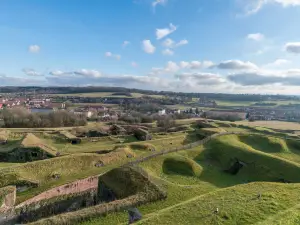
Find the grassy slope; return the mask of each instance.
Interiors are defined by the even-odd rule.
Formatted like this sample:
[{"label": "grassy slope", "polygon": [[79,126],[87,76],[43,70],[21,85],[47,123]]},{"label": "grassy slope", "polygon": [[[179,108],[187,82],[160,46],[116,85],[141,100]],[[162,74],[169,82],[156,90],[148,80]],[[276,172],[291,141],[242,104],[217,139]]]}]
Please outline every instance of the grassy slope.
[{"label": "grassy slope", "polygon": [[153,135],[153,140],[149,141],[144,141],[142,142],[137,140],[131,136],[121,138],[115,137],[105,137],[97,138],[97,142],[92,142],[87,139],[83,139],[81,144],[75,145],[70,144],[60,140],[49,137],[48,138],[40,136],[39,137],[45,142],[49,145],[54,146],[60,152],[63,154],[71,154],[83,152],[95,152],[103,150],[113,150],[116,145],[120,145],[120,140],[124,140],[124,143],[135,143],[133,142],[142,143],[148,143],[156,146],[157,151],[166,148],[182,146],[186,136],[184,133],[179,132],[165,135]]},{"label": "grassy slope", "polygon": [[[208,150],[205,154],[213,160],[215,164],[219,166],[223,169],[229,169],[232,163],[232,159],[237,158],[244,162],[248,165],[237,175],[245,177],[251,181],[255,180],[266,181],[275,181],[282,178],[289,180],[293,182],[300,182],[300,177],[296,174],[299,174],[300,170],[300,164],[295,163],[291,161],[286,160],[277,156],[262,152],[254,149],[250,146],[244,143],[239,141],[238,137],[234,135],[229,135],[220,137],[209,143]],[[280,171],[277,169],[280,168]]]},{"label": "grassy slope", "polygon": [[[300,195],[299,189],[300,185],[298,184],[286,184],[264,183],[252,183],[250,184],[240,185],[214,192],[194,198],[190,200],[159,211],[147,216],[147,218],[136,224],[251,224],[266,220],[270,216],[274,216],[282,211],[292,207],[299,203]],[[259,192],[263,195],[260,199],[256,198]],[[213,213],[216,208],[219,208],[219,213],[215,214]]]},{"label": "grassy slope", "polygon": [[243,121],[235,122],[235,123],[249,126],[256,126],[269,128],[273,129],[290,130],[300,130],[300,124],[295,122],[276,121],[257,121],[253,122]]},{"label": "grassy slope", "polygon": [[253,148],[260,151],[264,152],[290,160],[295,162],[300,163],[300,142],[292,140],[286,140],[282,138],[265,136],[255,135],[245,135],[239,137],[240,141],[241,141],[247,144]]},{"label": "grassy slope", "polygon": [[[5,168],[0,168],[0,188],[9,184],[14,184],[24,180],[27,181],[34,181],[39,183],[39,187],[18,194],[18,202],[21,202],[50,188],[73,181],[75,180],[93,175],[100,174],[123,162],[123,163],[127,161],[127,154],[132,152],[127,149],[121,149],[121,150],[104,155],[92,154],[77,154],[45,160],[22,164],[16,166]],[[100,161],[104,162],[105,167],[95,167],[95,164]],[[52,178],[53,174],[60,174],[60,179],[56,180]]]},{"label": "grassy slope", "polygon": [[8,140],[8,143],[4,145],[0,145],[0,153],[3,153],[10,152],[19,147],[20,145],[22,140]]},{"label": "grassy slope", "polygon": [[[162,224],[179,224],[178,220],[188,224],[222,224],[228,220],[228,224],[234,224],[238,221],[243,221],[245,225],[253,215],[258,212],[255,208],[260,210],[258,218],[267,218],[268,214],[273,215],[292,206],[297,201],[289,202],[291,192],[284,187],[294,187],[291,194],[297,194],[296,189],[300,187],[299,185],[283,185],[275,183],[261,183],[242,185],[241,194],[237,199],[228,200],[231,205],[237,205],[240,207],[230,210],[229,206],[224,207],[229,209],[228,219],[221,218],[215,219],[207,213],[215,208],[213,201],[218,205],[218,201],[223,198],[225,202],[228,196],[235,196],[236,189],[226,189],[226,187],[234,186],[252,180],[271,180],[282,177],[286,179],[298,180],[298,176],[300,169],[298,164],[285,160],[267,153],[256,150],[240,141],[238,137],[234,135],[220,137],[203,147],[198,147],[192,150],[165,155],[142,163],[141,165],[146,171],[165,185],[168,191],[168,196],[165,201],[157,202],[141,206],[139,209],[146,218],[153,216],[153,223]],[[252,160],[258,162],[258,172],[253,168],[243,168],[238,175],[234,176],[223,172],[223,169],[227,168],[230,157],[239,156],[246,160]],[[277,192],[278,186],[284,190],[282,198],[273,202],[273,198],[278,196],[275,194],[271,193],[267,200],[266,209],[259,209],[265,205],[254,202],[243,202],[243,198],[248,192],[254,192],[250,195],[256,196],[258,192],[266,193],[273,192]],[[85,225],[108,224],[125,224],[127,220],[127,214],[123,212],[110,214],[106,217],[99,218],[81,223]],[[167,207],[172,207],[177,204],[181,204],[185,207],[180,207],[179,213],[181,218],[161,220],[157,220],[157,215],[163,214]],[[183,202],[195,198],[200,200],[195,202],[196,208]],[[167,215],[171,217],[178,213],[171,208]],[[244,204],[249,205],[252,214],[248,214],[245,210]],[[209,193],[209,201],[203,197],[194,197]],[[259,143],[264,146],[268,146],[268,141],[264,144],[265,138]],[[184,222],[186,215],[190,216],[192,219]],[[165,162],[174,163],[164,168]],[[196,209],[189,213],[190,208]],[[235,204],[241,201],[243,204]],[[238,215],[234,217],[230,213]],[[261,188],[260,185],[266,185]],[[280,172],[277,168],[281,168]],[[254,171],[246,171],[250,169]],[[248,187],[252,187],[248,191]],[[260,164],[263,165],[260,169]],[[264,175],[270,173],[271,175]],[[271,171],[275,168],[274,172]]]}]

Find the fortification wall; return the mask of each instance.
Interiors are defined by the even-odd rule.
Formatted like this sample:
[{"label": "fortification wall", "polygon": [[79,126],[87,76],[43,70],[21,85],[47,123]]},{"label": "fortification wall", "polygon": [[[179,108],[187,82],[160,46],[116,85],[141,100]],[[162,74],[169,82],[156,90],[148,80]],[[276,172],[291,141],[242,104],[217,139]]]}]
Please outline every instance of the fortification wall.
[{"label": "fortification wall", "polygon": [[19,208],[25,206],[23,205],[27,205],[44,200],[50,199],[59,196],[72,194],[79,193],[98,188],[98,176],[93,176],[85,179],[79,180],[76,181],[71,183],[56,187],[46,191],[16,206],[16,208]]}]

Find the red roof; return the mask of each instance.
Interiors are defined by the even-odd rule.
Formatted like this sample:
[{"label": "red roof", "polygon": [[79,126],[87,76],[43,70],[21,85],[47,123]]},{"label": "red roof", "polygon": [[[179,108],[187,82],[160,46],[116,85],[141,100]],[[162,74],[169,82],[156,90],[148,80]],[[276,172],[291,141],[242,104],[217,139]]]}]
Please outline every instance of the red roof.
[{"label": "red roof", "polygon": [[4,107],[3,106],[2,102],[1,104],[0,102],[0,108]]}]

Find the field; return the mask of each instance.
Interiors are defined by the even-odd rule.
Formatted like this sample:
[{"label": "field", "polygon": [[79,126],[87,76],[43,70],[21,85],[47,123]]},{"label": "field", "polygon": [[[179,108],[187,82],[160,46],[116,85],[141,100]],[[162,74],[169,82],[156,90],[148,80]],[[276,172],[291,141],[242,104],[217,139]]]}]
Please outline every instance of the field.
[{"label": "field", "polygon": [[[186,145],[200,140],[199,133],[210,135],[215,133],[240,132],[233,134],[227,134],[213,138],[203,145],[199,145],[193,148],[156,156],[140,162],[135,167],[137,171],[141,170],[157,186],[166,191],[167,195],[165,200],[153,201],[138,205],[138,210],[142,213],[143,219],[136,224],[275,224],[295,224],[299,221],[300,179],[300,140],[296,138],[287,138],[286,134],[274,131],[274,127],[267,128],[259,127],[252,129],[248,128],[248,124],[242,123],[242,128],[235,124],[219,121],[209,122],[210,126],[206,128],[197,128],[191,125],[196,119],[178,120],[178,124],[189,126],[189,131],[185,132],[163,133],[154,133],[152,140],[140,141],[129,135],[118,135],[94,138],[83,138],[81,143],[77,145],[71,145],[64,140],[56,133],[39,132],[35,134],[39,141],[56,149],[61,153],[60,157],[25,163],[18,163],[0,162],[0,187],[27,182],[39,185],[17,194],[17,204],[51,188],[91,176],[108,174],[107,178],[113,190],[117,192],[125,190],[118,183],[123,176],[108,172],[133,160],[152,155],[171,148],[181,148]],[[90,225],[103,224],[128,224],[128,213],[123,210],[107,213],[103,216],[96,214],[97,206],[91,206],[74,212],[50,217],[50,219],[43,220],[36,224],[56,224],[72,215],[77,218],[72,224]],[[137,182],[132,188],[143,186]],[[52,178],[58,173],[59,179]],[[100,161],[102,166],[96,166]],[[47,221],[52,223],[43,223]]]},{"label": "field", "polygon": [[258,103],[265,104],[270,104],[268,103],[274,104],[271,106],[267,106],[269,105],[262,106],[265,107],[270,107],[283,106],[283,105],[287,106],[291,104],[300,104],[300,101],[295,100],[293,101],[294,100],[274,101],[262,101],[258,102],[254,101],[227,101],[219,100],[215,102],[220,106],[233,106],[231,107],[238,106],[257,106],[254,104]]},{"label": "field", "polygon": [[236,122],[236,124],[238,124],[245,125],[254,127],[256,126],[260,127],[264,127],[273,129],[284,130],[300,130],[300,123],[293,122],[277,121],[258,121],[252,122],[244,121]]}]

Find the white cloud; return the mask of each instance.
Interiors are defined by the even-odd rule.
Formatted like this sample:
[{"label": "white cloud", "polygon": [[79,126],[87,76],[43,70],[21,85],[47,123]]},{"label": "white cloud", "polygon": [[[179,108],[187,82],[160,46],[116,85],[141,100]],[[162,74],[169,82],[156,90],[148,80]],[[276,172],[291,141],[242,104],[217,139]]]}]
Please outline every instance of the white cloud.
[{"label": "white cloud", "polygon": [[105,55],[107,57],[111,57],[112,55],[112,53],[110,52],[106,52]]},{"label": "white cloud", "polygon": [[264,35],[260,33],[254,33],[252,34],[248,34],[247,37],[248,39],[256,41],[262,41],[264,39]]},{"label": "white cloud", "polygon": [[228,60],[223,62],[215,66],[220,69],[237,70],[255,69],[259,68],[254,64],[248,61],[249,62],[244,62],[240,60]]},{"label": "white cloud", "polygon": [[185,61],[181,61],[179,64],[182,69],[184,69],[189,68],[190,64],[190,63]]},{"label": "white cloud", "polygon": [[149,75],[153,76],[157,75],[168,74],[176,72],[182,70],[189,70],[206,69],[211,67],[215,64],[213,62],[209,61],[202,61],[204,62],[196,61],[197,60],[189,62],[185,61],[182,61],[178,63],[171,61],[168,62],[165,67],[161,68],[162,67],[153,67]]},{"label": "white cloud", "polygon": [[265,67],[270,67],[270,68],[274,67],[278,67],[289,64],[290,63],[292,63],[288,60],[284,59],[278,59],[273,62],[265,65],[263,66]]},{"label": "white cloud", "polygon": [[169,0],[154,0],[156,1],[152,2],[152,7],[155,9],[156,6],[159,5],[163,5],[167,4],[167,1]]},{"label": "white cloud", "polygon": [[295,6],[300,6],[300,0],[250,0],[252,1],[246,0],[239,1],[241,1],[243,6],[245,6],[245,10],[247,15],[255,14],[256,13],[262,9],[265,5],[270,4],[279,4],[284,7]]},{"label": "white cloud", "polygon": [[151,71],[148,75],[151,76],[155,76],[164,74],[168,74],[176,72],[180,70],[180,66],[176,63],[172,61],[168,61],[165,67],[163,68],[153,67]]},{"label": "white cloud", "polygon": [[190,62],[189,68],[190,67],[192,69],[197,69],[201,68],[202,63],[199,61],[194,61]]},{"label": "white cloud", "polygon": [[33,69],[29,68],[23,68],[22,70],[26,75],[31,76],[42,76],[44,75],[38,72]]},{"label": "white cloud", "polygon": [[214,63],[211,61],[203,61],[202,63],[202,67],[205,68],[209,68],[214,66]]},{"label": "white cloud", "polygon": [[245,86],[255,86],[272,85],[277,84],[287,86],[300,86],[300,69],[280,70],[268,70],[258,69],[260,70],[246,71],[241,73],[237,73],[229,75],[228,78],[231,81],[237,84]]},{"label": "white cloud", "polygon": [[167,36],[177,30],[177,27],[175,26],[171,23],[169,24],[169,28],[157,29],[156,30],[156,36],[158,40],[159,40]]},{"label": "white cloud", "polygon": [[36,45],[30,45],[28,49],[29,52],[34,53],[39,53],[40,51],[40,46]]},{"label": "white cloud", "polygon": [[74,73],[72,72],[67,72],[59,70],[53,70],[55,71],[50,71],[49,74],[55,76],[60,76],[71,75]]},{"label": "white cloud", "polygon": [[153,46],[150,40],[145,40],[142,42],[143,48],[143,49],[145,52],[149,54],[153,54],[154,53],[156,49],[154,45]]},{"label": "white cloud", "polygon": [[[46,78],[50,84],[55,85],[63,86],[78,85],[84,86],[91,85],[97,85],[116,86],[121,87],[119,86],[137,88],[157,89],[159,87],[164,89],[169,87],[169,80],[159,77],[144,76],[124,75],[118,75],[116,76],[101,74],[101,76],[96,75],[101,72],[91,70],[78,70],[78,76],[47,76]],[[0,80],[1,82],[1,75]]]},{"label": "white cloud", "polygon": [[38,86],[42,86],[46,84],[44,79],[42,76],[42,79],[30,78],[19,77],[7,76],[4,74],[0,74],[0,82],[1,86],[25,86],[23,85],[27,86],[34,85]]},{"label": "white cloud", "polygon": [[285,49],[286,51],[291,53],[300,54],[300,42],[290,42],[289,44],[288,42],[285,46]]},{"label": "white cloud", "polygon": [[98,78],[102,76],[102,73],[96,70],[81,69],[81,70],[74,71],[74,74],[77,75],[85,77],[96,78]]},{"label": "white cloud", "polygon": [[175,44],[175,43],[172,39],[168,38],[167,39],[166,38],[162,44],[164,47],[169,48],[173,48]]},{"label": "white cloud", "polygon": [[162,44],[164,47],[169,48],[174,48],[182,46],[188,44],[188,41],[186,40],[185,39],[180,41],[176,43],[176,42],[169,38],[167,38]]},{"label": "white cloud", "polygon": [[177,47],[188,44],[188,41],[185,39],[180,41],[175,45]]},{"label": "white cloud", "polygon": [[223,84],[227,82],[225,78],[218,74],[208,73],[181,73],[183,74],[178,74],[174,76],[180,80],[180,82],[184,82],[185,83],[190,85],[188,86],[192,86],[211,85],[218,85]]},{"label": "white cloud", "polygon": [[137,63],[133,61],[132,63],[131,61],[131,66],[134,67],[138,67],[138,64]]},{"label": "white cloud", "polygon": [[166,72],[172,72],[170,73],[174,72],[177,72],[180,68],[175,62],[171,61],[169,61],[166,66],[165,69]]},{"label": "white cloud", "polygon": [[110,53],[112,52],[106,52],[105,55],[107,57],[111,57],[116,59],[119,60],[121,59],[121,55]]},{"label": "white cloud", "polygon": [[187,62],[185,61],[181,61],[179,64],[180,68],[183,69],[199,69],[201,68],[206,69],[211,67],[215,65],[214,64],[212,61],[202,61],[204,62],[196,61]]},{"label": "white cloud", "polygon": [[130,43],[129,41],[124,41],[122,45],[124,47],[128,46]]},{"label": "white cloud", "polygon": [[173,51],[169,49],[166,49],[162,51],[162,54],[165,55],[170,55],[168,56],[174,55],[174,51]]}]

